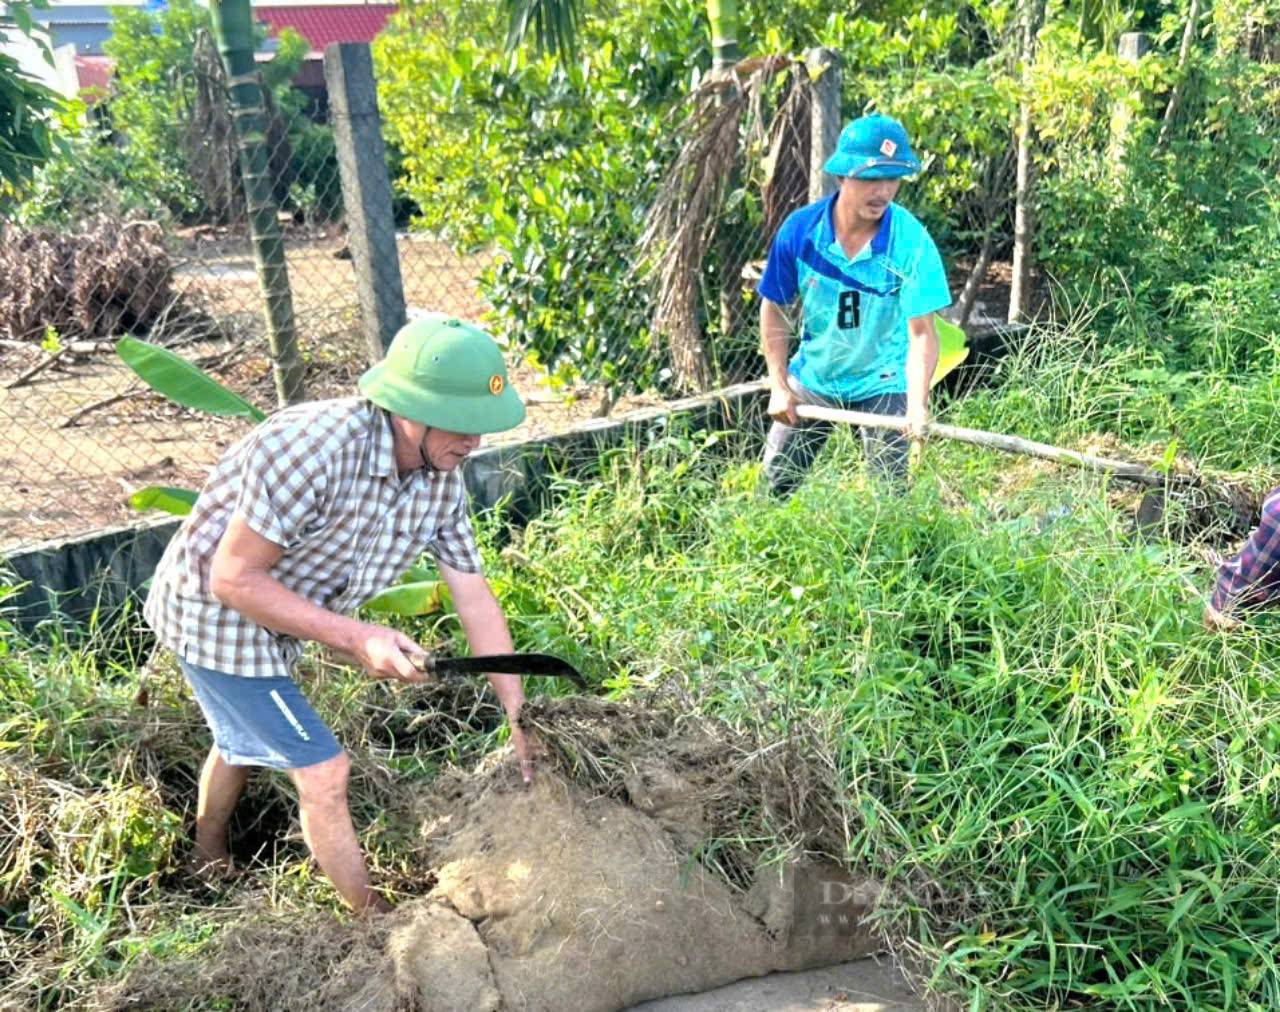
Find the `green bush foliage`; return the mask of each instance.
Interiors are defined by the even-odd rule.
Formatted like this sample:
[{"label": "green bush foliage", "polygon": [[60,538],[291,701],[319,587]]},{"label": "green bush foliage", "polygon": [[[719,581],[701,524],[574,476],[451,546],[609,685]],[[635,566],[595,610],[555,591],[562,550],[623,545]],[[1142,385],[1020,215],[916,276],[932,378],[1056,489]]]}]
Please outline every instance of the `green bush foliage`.
[{"label": "green bush foliage", "polygon": [[426,17],[416,10],[398,13],[376,45],[380,104],[391,143],[404,153],[402,188],[421,210],[416,225],[445,238],[464,251],[492,247],[500,256],[482,284],[499,330],[514,332],[537,360],[554,369],[611,385],[645,386],[654,381],[659,365],[650,349],[651,296],[628,255],[640,233],[642,217],[673,144],[663,130],[663,118],[706,45],[694,5],[665,0],[647,12],[642,36],[636,12],[588,21],[582,61],[565,73],[552,60],[526,51],[504,52],[501,13],[490,5],[463,4],[455,15]]},{"label": "green bush foliage", "polygon": [[[829,45],[842,54],[844,115],[880,109],[904,120],[927,166],[921,177],[906,184],[902,198],[931,228],[949,258],[973,253],[988,231],[997,238],[997,255],[1009,255],[1013,180],[1007,163],[1020,101],[1032,104],[1039,178],[1037,255],[1067,316],[1091,299],[1140,310],[1110,317],[1114,341],[1147,343],[1163,352],[1170,368],[1245,367],[1267,353],[1273,300],[1262,269],[1247,270],[1259,250],[1274,247],[1277,92],[1271,70],[1242,56],[1243,8],[1218,7],[1194,43],[1185,73],[1176,67],[1185,11],[1172,3],[1141,10],[1083,3],[1052,11],[1031,66],[1019,66],[1016,12],[1009,3],[952,3],[924,10],[889,2],[837,13],[815,4],[749,6],[740,35],[746,55]],[[662,361],[647,330],[649,293],[633,275],[636,226],[674,149],[660,115],[704,73],[710,59],[700,5],[664,0],[627,11],[586,8],[582,65],[565,74],[549,59],[503,52],[498,12],[476,3],[448,15],[404,14],[379,46],[383,106],[392,140],[405,153],[403,186],[423,211],[419,224],[467,249],[490,247],[500,259],[485,288],[496,315],[545,364],[610,384],[661,384]],[[763,175],[756,162],[719,212],[727,221],[744,208],[742,240],[765,252],[750,201]],[[1115,55],[1119,33],[1135,30],[1150,32],[1156,46],[1134,64]],[[1158,142],[1172,87],[1181,83],[1180,109]],[[708,258],[705,291],[719,291],[718,264]],[[704,333],[714,338],[719,314],[704,311]],[[733,349],[749,357],[750,339]]]},{"label": "green bush foliage", "polygon": [[[49,127],[63,106],[62,97],[31,76],[9,52],[0,53],[0,208],[10,203],[13,194],[28,185],[35,171],[56,153],[58,143]],[[0,44],[19,39],[23,35],[33,38],[41,49],[47,53],[47,47],[38,35],[32,35],[32,4],[19,0],[7,4],[0,18]]]}]

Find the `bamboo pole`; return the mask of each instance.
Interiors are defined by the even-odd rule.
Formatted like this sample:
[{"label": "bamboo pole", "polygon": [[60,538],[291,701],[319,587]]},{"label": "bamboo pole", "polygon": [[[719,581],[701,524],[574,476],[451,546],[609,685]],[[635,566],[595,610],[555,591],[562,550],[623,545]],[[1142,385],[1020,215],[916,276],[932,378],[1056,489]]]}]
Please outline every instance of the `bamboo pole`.
[{"label": "bamboo pole", "polygon": [[[1073,464],[1090,471],[1108,473],[1154,487],[1165,487],[1170,481],[1172,476],[1138,464],[1093,456],[1009,435],[936,423],[931,423],[928,428],[929,435],[1013,453]],[[905,431],[909,425],[902,416],[886,416],[848,410],[801,404],[796,407],[796,413],[802,418]]]},{"label": "bamboo pole", "polygon": [[737,36],[740,23],[738,5],[738,0],[707,0],[706,8],[710,25],[713,54],[713,72],[725,74],[738,62],[740,50]]}]

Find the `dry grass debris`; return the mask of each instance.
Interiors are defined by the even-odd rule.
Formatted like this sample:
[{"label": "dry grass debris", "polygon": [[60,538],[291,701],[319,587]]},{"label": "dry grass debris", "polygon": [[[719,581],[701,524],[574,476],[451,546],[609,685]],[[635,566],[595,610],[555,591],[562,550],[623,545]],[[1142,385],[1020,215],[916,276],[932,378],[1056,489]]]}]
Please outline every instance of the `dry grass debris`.
[{"label": "dry grass debris", "polygon": [[[832,859],[843,854],[843,833],[831,763],[812,728],[774,742],[695,715],[672,694],[627,704],[577,698],[534,701],[524,719],[547,752],[532,789],[522,786],[510,750],[489,754],[470,767],[454,766],[431,782],[394,777],[394,812],[416,826],[417,895],[386,917],[340,923],[330,915],[253,916],[223,928],[215,942],[182,960],[145,958],[124,979],[102,987],[88,1007],[118,1009],[209,1007],[372,1010],[545,1009],[612,1010],[669,993],[704,990],[746,976],[836,962],[883,948],[883,938],[863,924],[826,932],[814,929],[805,882],[838,881],[860,919],[881,901],[878,885],[850,880]],[[420,735],[425,748],[444,747],[452,731],[447,716],[422,710],[416,719],[368,725],[374,737]],[[466,700],[450,690],[462,730],[472,727]],[[383,794],[388,785],[358,779],[352,794]]]},{"label": "dry grass debris", "polygon": [[12,341],[41,342],[51,330],[60,339],[114,339],[122,334],[149,335],[165,324],[190,323],[192,317],[204,318],[173,292],[173,264],[159,223],[135,217],[118,219],[102,216],[84,222],[74,230],[0,228],[0,336]]}]

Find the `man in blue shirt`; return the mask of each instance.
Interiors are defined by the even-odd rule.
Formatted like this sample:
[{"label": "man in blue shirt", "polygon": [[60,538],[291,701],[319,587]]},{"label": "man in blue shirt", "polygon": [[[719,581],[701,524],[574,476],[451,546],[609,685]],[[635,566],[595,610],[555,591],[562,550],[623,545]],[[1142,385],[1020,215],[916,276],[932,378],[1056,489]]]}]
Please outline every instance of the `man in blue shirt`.
[{"label": "man in blue shirt", "polygon": [[[884,429],[862,429],[864,448],[871,474],[899,485],[906,475],[910,439],[923,439],[929,421],[928,394],[939,352],[933,313],[952,302],[937,245],[920,222],[894,201],[902,177],[921,171],[902,124],[883,115],[861,117],[845,127],[825,170],[841,179],[837,193],[792,213],[776,234],[760,285],[762,346],[770,382],[769,414],[774,420],[764,454],[765,473],[774,492],[786,496],[799,485],[832,429],[830,423],[798,418],[796,405],[813,404],[906,417],[911,426],[906,434]],[[800,297],[800,343],[790,362],[791,328],[783,309]]]}]

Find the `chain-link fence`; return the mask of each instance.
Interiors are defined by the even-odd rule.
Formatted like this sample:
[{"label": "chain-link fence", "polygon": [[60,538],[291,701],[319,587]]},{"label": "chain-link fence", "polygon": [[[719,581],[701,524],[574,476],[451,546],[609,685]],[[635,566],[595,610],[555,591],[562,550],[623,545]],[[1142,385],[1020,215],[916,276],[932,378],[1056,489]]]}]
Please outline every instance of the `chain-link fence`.
[{"label": "chain-link fence", "polygon": [[[166,229],[144,221],[122,222],[101,219],[60,231],[10,231],[5,240],[7,269],[0,312],[5,322],[0,334],[0,550],[116,524],[136,517],[125,502],[130,492],[147,485],[199,487],[209,466],[250,424],[182,408],[150,390],[115,354],[115,339],[127,333],[174,351],[266,411],[276,406],[261,290],[246,223]],[[304,365],[305,395],[312,398],[348,395],[368,361],[351,259],[342,229],[334,224],[289,221],[281,222],[295,330]],[[458,257],[442,244],[403,235],[396,242],[407,306],[440,309],[474,320],[484,312],[473,281],[486,259]]]},{"label": "chain-link fence", "polygon": [[[261,264],[273,240],[250,222],[226,89],[209,88],[174,131],[203,214],[183,225],[133,216],[98,216],[37,228],[5,224],[0,271],[0,552],[137,519],[126,498],[143,486],[199,487],[209,466],[251,423],[184,409],[152,391],[120,360],[114,344],[124,334],[172,350],[266,412],[279,406],[276,372],[288,363],[277,342],[296,338],[304,397],[311,399],[349,395],[377,345],[376,328],[425,310],[444,311],[487,326],[508,342],[513,381],[529,406],[527,422],[502,438],[516,440],[563,430],[575,422],[661,401],[656,394],[616,398],[599,386],[547,386],[544,374],[523,359],[521,333],[494,326],[480,281],[501,258],[497,252],[462,256],[446,243],[409,231],[409,215],[392,223],[390,208],[363,207],[361,139],[338,130],[338,157],[321,171],[282,131],[267,130],[275,228],[282,246],[287,287]],[[734,230],[732,246],[713,239],[696,252],[718,264],[717,292],[706,291],[706,270],[687,272],[664,332],[653,338],[683,377],[664,391],[672,397],[760,376],[764,367],[756,349],[755,304],[749,294],[766,251],[764,229]],[[357,115],[330,95],[329,116]],[[216,56],[197,52],[216,81]],[[703,329],[718,335],[714,351],[701,341]],[[616,249],[617,258],[638,258],[633,247]],[[661,271],[643,283],[661,285]],[[676,206],[673,222],[690,208]],[[807,188],[807,164],[798,185]],[[298,163],[311,164],[304,179]]]}]

